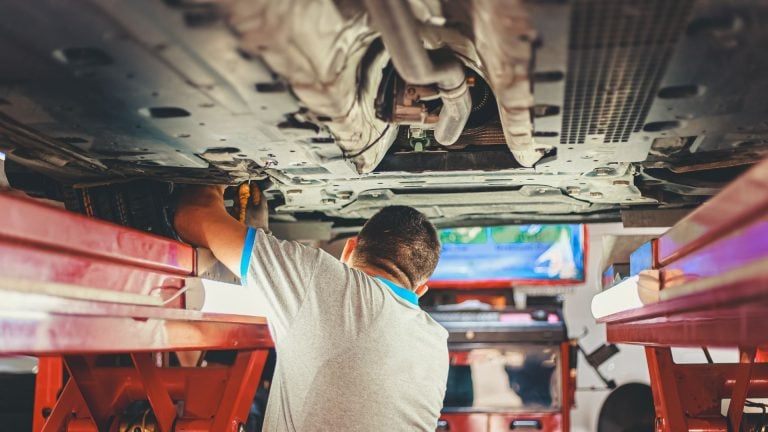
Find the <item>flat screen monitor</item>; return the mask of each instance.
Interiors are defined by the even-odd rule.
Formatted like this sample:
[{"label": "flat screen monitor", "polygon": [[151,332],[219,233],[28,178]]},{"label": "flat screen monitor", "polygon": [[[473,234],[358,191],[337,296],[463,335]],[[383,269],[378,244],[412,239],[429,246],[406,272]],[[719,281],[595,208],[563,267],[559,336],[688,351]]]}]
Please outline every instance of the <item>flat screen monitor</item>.
[{"label": "flat screen monitor", "polygon": [[529,225],[514,225],[448,228],[439,230],[442,250],[438,265],[429,283],[430,288],[502,288],[516,285],[537,284],[555,285],[580,283],[584,281],[586,238],[584,225],[574,224],[533,224]]}]

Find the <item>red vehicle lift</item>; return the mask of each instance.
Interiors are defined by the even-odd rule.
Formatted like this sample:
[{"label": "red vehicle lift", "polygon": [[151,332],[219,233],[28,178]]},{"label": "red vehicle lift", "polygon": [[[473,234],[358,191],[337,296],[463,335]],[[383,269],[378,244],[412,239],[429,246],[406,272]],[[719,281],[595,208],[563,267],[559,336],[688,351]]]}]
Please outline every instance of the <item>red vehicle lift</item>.
[{"label": "red vehicle lift", "polygon": [[[645,345],[656,411],[656,430],[660,432],[701,431],[734,431],[747,430],[744,408],[747,398],[768,398],[768,357],[760,348],[768,346],[768,205],[768,161],[764,161],[739,178],[711,200],[686,217],[661,237],[637,251],[631,258],[632,273],[651,268],[660,270],[660,302],[600,318],[606,325],[609,342]],[[741,361],[737,364],[675,364],[669,347],[739,347]],[[721,414],[722,399],[730,399],[727,416]]]},{"label": "red vehicle lift", "polygon": [[[187,280],[196,273],[196,255],[192,248],[181,243],[85,217],[5,193],[0,194],[0,312],[0,355],[21,354],[39,356],[33,431],[242,431],[272,342],[264,318],[209,314],[186,309]],[[203,367],[168,367],[168,352],[228,350],[237,351],[233,363]],[[128,413],[137,401],[148,403],[149,408],[132,418]]]}]

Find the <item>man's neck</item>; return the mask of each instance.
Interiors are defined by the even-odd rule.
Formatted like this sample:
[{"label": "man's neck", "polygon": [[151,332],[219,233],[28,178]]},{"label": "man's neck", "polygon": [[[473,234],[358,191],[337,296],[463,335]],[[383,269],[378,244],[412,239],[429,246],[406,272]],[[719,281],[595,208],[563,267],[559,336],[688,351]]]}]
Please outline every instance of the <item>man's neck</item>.
[{"label": "man's neck", "polygon": [[413,291],[409,284],[407,279],[404,275],[400,274],[396,274],[374,266],[364,265],[354,265],[353,267],[361,271],[370,276],[375,277],[380,277],[388,280],[403,288]]}]

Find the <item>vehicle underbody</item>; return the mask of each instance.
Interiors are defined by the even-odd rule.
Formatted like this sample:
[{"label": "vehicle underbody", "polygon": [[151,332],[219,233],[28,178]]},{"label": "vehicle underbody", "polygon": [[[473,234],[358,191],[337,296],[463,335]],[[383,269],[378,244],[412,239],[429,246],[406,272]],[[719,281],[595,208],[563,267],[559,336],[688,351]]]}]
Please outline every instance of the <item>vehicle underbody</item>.
[{"label": "vehicle underbody", "polygon": [[439,224],[460,224],[475,221],[615,221],[624,210],[692,209],[768,153],[768,55],[768,4],[758,0],[573,0],[455,1],[238,0],[26,1],[2,0],[0,6],[0,148],[13,166],[8,178],[20,188],[51,196],[29,178],[40,173],[69,188],[79,189],[146,180],[174,183],[234,184],[267,180],[277,222],[328,220],[340,225],[355,225],[386,205],[414,205]]}]

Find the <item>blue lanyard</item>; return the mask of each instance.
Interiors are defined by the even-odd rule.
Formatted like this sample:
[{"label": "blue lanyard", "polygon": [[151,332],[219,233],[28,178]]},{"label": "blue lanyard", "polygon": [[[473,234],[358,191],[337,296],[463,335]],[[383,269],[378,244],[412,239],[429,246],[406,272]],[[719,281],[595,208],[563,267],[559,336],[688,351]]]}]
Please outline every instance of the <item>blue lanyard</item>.
[{"label": "blue lanyard", "polygon": [[388,280],[384,278],[378,276],[374,276],[374,278],[380,281],[390,288],[397,296],[410,303],[418,307],[418,296],[414,292],[399,286]]}]

